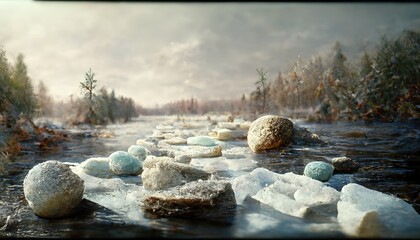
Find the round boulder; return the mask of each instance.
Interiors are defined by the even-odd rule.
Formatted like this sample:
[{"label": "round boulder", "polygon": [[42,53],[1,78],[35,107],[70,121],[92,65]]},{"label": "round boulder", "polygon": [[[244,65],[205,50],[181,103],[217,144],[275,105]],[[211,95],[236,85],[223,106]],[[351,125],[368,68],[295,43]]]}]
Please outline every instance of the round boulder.
[{"label": "round boulder", "polygon": [[247,141],[249,146],[253,152],[257,153],[266,150],[288,145],[291,141],[293,136],[293,123],[289,119],[274,115],[268,115],[261,117],[252,122],[249,128],[247,136]]},{"label": "round boulder", "polygon": [[36,215],[45,218],[56,218],[68,215],[83,199],[84,187],[84,181],[79,176],[72,172],[69,166],[57,161],[51,160],[36,165],[31,169],[25,177],[23,184],[25,197],[29,205]]},{"label": "round boulder", "polygon": [[348,173],[357,171],[359,167],[359,164],[351,159],[347,157],[336,157],[331,160],[333,165],[336,172],[346,172]]},{"label": "round boulder", "polygon": [[109,167],[111,171],[118,175],[139,175],[142,171],[142,163],[139,159],[125,151],[116,151],[109,156]]},{"label": "round boulder", "polygon": [[128,151],[127,152],[137,158],[141,161],[145,160],[146,156],[147,156],[147,152],[145,147],[138,145],[131,145],[128,149]]},{"label": "round boulder", "polygon": [[319,161],[313,161],[315,162],[311,162],[306,165],[304,171],[304,175],[316,180],[318,180],[324,182],[328,181],[333,174],[334,168],[331,164],[325,162]]}]

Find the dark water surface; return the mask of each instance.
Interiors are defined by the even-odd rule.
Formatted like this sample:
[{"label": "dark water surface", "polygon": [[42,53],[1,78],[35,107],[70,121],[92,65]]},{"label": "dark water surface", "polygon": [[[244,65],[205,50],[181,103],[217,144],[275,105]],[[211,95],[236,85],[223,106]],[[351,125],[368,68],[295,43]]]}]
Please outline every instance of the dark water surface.
[{"label": "dark water surface", "polygon": [[[11,158],[9,162],[3,163],[4,172],[0,179],[0,229],[5,223],[9,215],[8,225],[0,230],[0,237],[116,237],[248,237],[240,232],[250,226],[249,219],[253,216],[267,216],[271,218],[285,218],[283,214],[261,205],[249,203],[247,208],[239,205],[235,213],[222,217],[218,220],[170,218],[161,218],[145,215],[143,223],[127,222],[123,216],[85,199],[72,216],[62,219],[47,220],[37,217],[27,205],[23,192],[23,180],[27,173],[34,165],[52,159],[64,162],[79,163],[91,157],[100,157],[107,156],[116,150],[125,150],[137,140],[151,134],[157,124],[164,121],[165,117],[142,117],[134,122],[121,125],[111,125],[102,131],[113,133],[111,138],[84,137],[65,142],[57,152],[45,154],[26,154]],[[258,166],[280,173],[291,172],[302,175],[306,164],[312,161],[327,161],[335,157],[347,156],[359,163],[361,167],[357,172],[350,174],[335,174],[328,183],[339,191],[346,183],[353,182],[375,190],[394,195],[409,203],[420,213],[420,158],[420,125],[418,121],[406,123],[339,123],[327,124],[311,123],[295,120],[295,125],[306,128],[320,137],[326,144],[298,143],[292,146],[259,154],[251,154],[251,158],[258,162]],[[298,231],[300,222],[288,217],[283,226],[290,229],[289,231],[274,228],[252,237],[344,237],[342,233],[333,229],[329,231]],[[246,140],[234,140],[227,144],[243,147],[247,145]]]}]

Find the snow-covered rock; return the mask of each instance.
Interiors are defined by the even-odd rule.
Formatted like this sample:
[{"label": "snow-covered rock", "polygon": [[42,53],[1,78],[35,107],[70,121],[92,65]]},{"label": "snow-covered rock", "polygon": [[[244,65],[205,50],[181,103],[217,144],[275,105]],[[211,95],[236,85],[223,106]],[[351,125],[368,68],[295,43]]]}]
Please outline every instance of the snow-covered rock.
[{"label": "snow-covered rock", "polygon": [[114,172],[112,172],[109,166],[109,158],[107,157],[94,157],[86,160],[81,163],[80,163],[78,167],[82,169],[86,174],[96,177],[101,178],[110,178],[114,176],[116,176]]},{"label": "snow-covered rock", "polygon": [[212,180],[200,181],[201,180],[187,183],[185,185],[179,186],[163,191],[158,191],[146,196],[144,200],[144,210],[161,216],[180,216],[202,218],[222,216],[220,217],[225,217],[228,212],[234,215],[236,206],[234,193],[229,182],[225,181],[216,181]]},{"label": "snow-covered rock", "polygon": [[304,169],[304,175],[317,180],[325,182],[329,180],[333,174],[334,170],[334,167],[330,164],[325,162],[319,161],[314,161],[307,164]]},{"label": "snow-covered rock", "polygon": [[248,131],[247,140],[248,144],[252,151],[257,153],[265,150],[287,145],[291,142],[293,135],[293,123],[289,119],[274,115],[267,115],[262,117],[261,117],[252,122]]},{"label": "snow-covered rock", "polygon": [[239,123],[235,122],[220,122],[216,125],[220,128],[224,128],[232,130],[239,128]]},{"label": "snow-covered rock", "polygon": [[362,237],[389,238],[410,238],[420,236],[420,216],[411,205],[399,198],[367,188],[355,183],[346,184],[342,189],[340,199],[337,205],[338,213],[337,217],[338,221],[342,227],[344,232],[351,236]]},{"label": "snow-covered rock", "polygon": [[216,138],[218,140],[227,141],[225,140],[240,139],[245,139],[247,136],[248,131],[247,130],[239,129],[233,130],[225,128],[220,128],[222,129],[215,129],[210,132],[209,131],[209,136]]},{"label": "snow-covered rock", "polygon": [[109,159],[110,159],[109,163],[109,167],[111,171],[118,175],[139,175],[142,171],[142,161],[127,152],[123,151],[117,151],[110,154]]},{"label": "snow-covered rock", "polygon": [[210,146],[214,146],[217,145],[215,139],[208,136],[195,136],[191,137],[188,137],[187,140],[187,144],[190,145]]},{"label": "snow-covered rock", "polygon": [[36,165],[28,172],[23,181],[24,193],[26,199],[30,207],[38,216],[46,218],[54,218],[66,216],[82,201],[84,190],[84,181],[74,173],[71,170],[69,166],[57,161],[51,160]]},{"label": "snow-covered rock", "polygon": [[143,184],[144,188],[148,190],[158,190],[165,189],[173,187],[184,184],[188,182],[194,181],[200,179],[204,180],[209,178],[210,174],[204,171],[194,168],[187,164],[179,163],[175,162],[174,159],[167,157],[160,157],[148,156],[143,163],[143,171],[141,177]]},{"label": "snow-covered rock", "polygon": [[137,145],[132,145],[128,148],[127,152],[137,158],[141,161],[145,160],[146,156],[147,156],[147,152],[145,147]]},{"label": "snow-covered rock", "polygon": [[256,168],[258,163],[255,160],[242,158],[242,159],[236,158],[238,159],[230,159],[223,157],[207,158],[194,158],[190,161],[190,165],[210,173],[227,172],[229,176],[234,176],[241,175],[246,172]]},{"label": "snow-covered rock", "polygon": [[189,156],[192,158],[199,158],[214,157],[218,157],[222,155],[222,147],[219,145],[210,147],[200,146],[188,146],[181,148],[180,149],[183,155],[184,154]]},{"label": "snow-covered rock", "polygon": [[165,139],[160,141],[159,143],[165,143],[171,145],[186,145],[187,143],[187,139],[180,137],[172,137],[174,138]]}]

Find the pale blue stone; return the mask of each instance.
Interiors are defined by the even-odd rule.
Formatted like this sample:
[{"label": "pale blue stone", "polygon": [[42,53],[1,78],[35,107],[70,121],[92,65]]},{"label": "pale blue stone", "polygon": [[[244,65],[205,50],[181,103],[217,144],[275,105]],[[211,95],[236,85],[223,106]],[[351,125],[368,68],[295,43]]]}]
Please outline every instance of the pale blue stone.
[{"label": "pale blue stone", "polygon": [[127,152],[123,151],[116,151],[109,156],[109,166],[112,172],[113,171],[115,174],[120,175],[138,175],[141,173],[142,169],[142,162],[137,158]]},{"label": "pale blue stone", "polygon": [[195,137],[191,137],[187,138],[187,145],[193,145],[210,146],[216,146],[217,144],[215,139],[208,136],[193,136]]},{"label": "pale blue stone", "polygon": [[313,161],[315,162],[311,162],[306,165],[304,171],[304,175],[309,177],[323,182],[328,181],[333,174],[334,169],[333,165],[330,164],[325,162],[319,161]]},{"label": "pale blue stone", "polygon": [[142,146],[138,145],[131,145],[128,149],[128,153],[136,157],[140,160],[142,161],[145,160],[145,159],[147,155],[146,149]]}]

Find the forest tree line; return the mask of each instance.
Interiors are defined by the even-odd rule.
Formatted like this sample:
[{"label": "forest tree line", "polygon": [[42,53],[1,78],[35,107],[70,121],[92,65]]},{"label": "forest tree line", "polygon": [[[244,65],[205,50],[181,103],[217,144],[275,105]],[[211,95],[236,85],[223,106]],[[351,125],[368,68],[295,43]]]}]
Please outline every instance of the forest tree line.
[{"label": "forest tree line", "polygon": [[47,86],[41,80],[36,87],[33,86],[32,79],[28,76],[27,67],[25,63],[23,54],[19,54],[14,65],[9,63],[4,50],[0,47],[0,130],[5,131],[8,129],[18,128],[21,123],[30,123],[34,128],[38,127],[33,123],[34,118],[53,117],[58,117],[67,122],[74,125],[82,123],[100,125],[119,122],[127,122],[138,115],[135,103],[131,98],[116,95],[114,90],[109,91],[104,86],[97,91],[97,81],[94,77],[94,73],[89,69],[85,77],[85,81],[80,82],[81,93],[81,97],[72,96],[70,101],[66,103],[62,102],[57,102],[51,97]]},{"label": "forest tree line", "polygon": [[174,101],[154,109],[142,109],[141,114],[205,114],[209,112],[228,112],[232,114],[247,116],[252,119],[259,115],[268,113],[279,114],[292,118],[296,117],[305,118],[312,121],[327,121],[348,120],[352,121],[359,120],[388,122],[393,121],[405,121],[410,118],[420,118],[420,32],[406,30],[393,39],[383,36],[375,52],[370,54],[365,51],[359,61],[354,63],[348,60],[339,41],[335,43],[328,58],[324,59],[319,56],[306,61],[299,56],[294,65],[285,71],[279,71],[276,78],[271,81],[267,80],[267,72],[262,68],[256,70],[255,90],[248,94],[244,94],[237,100],[199,101],[193,98]]}]

